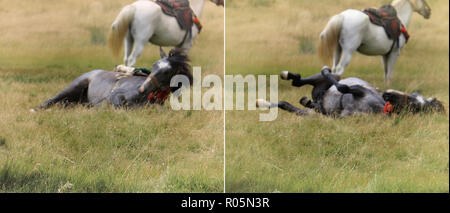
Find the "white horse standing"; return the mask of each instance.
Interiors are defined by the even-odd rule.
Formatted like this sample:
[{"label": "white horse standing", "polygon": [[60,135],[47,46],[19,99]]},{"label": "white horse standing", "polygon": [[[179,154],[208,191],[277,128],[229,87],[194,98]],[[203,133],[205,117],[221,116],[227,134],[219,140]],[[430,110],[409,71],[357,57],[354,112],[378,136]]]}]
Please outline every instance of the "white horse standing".
[{"label": "white horse standing", "polygon": [[[358,10],[350,9],[332,17],[320,35],[319,54],[324,61],[329,61],[333,56],[333,66],[332,71],[337,74],[342,75],[346,66],[349,64],[353,54],[356,51],[369,56],[382,55],[385,77],[385,81],[389,84],[393,76],[393,68],[396,61],[402,48],[405,44],[406,40],[403,34],[400,35],[398,46],[393,44],[394,40],[390,40],[385,32],[383,27],[372,24],[368,15]],[[391,5],[396,9],[398,17],[406,29],[414,12],[420,13],[426,20],[430,17],[431,12],[430,8],[425,0],[394,0]]]},{"label": "white horse standing", "polygon": [[[109,44],[115,56],[118,55],[123,43],[125,47],[124,62],[125,66],[134,66],[138,57],[142,54],[145,45],[149,42],[161,46],[176,46],[184,48],[188,51],[192,46],[193,42],[199,31],[194,23],[192,27],[191,35],[186,38],[186,30],[182,30],[179,26],[176,18],[167,15],[163,13],[161,7],[153,1],[147,0],[140,0],[124,7],[119,14],[112,25],[109,37]],[[201,16],[205,0],[190,0],[190,5],[195,15],[199,17]],[[209,0],[219,5],[224,5],[224,0]]]}]

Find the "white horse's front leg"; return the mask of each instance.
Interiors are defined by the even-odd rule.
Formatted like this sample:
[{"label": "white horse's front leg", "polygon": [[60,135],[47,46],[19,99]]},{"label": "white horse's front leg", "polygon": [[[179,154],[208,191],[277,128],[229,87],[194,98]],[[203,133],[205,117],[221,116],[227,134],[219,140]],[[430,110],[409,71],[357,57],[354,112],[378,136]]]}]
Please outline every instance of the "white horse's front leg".
[{"label": "white horse's front leg", "polygon": [[387,55],[383,56],[383,63],[385,76],[385,80],[386,84],[390,84],[393,78],[394,68],[395,63],[399,55],[401,49],[395,48]]},{"label": "white horse's front leg", "polygon": [[193,45],[194,38],[190,39],[192,40],[186,41],[185,41],[181,47],[181,48],[185,49],[186,53],[188,53],[192,47]]},{"label": "white horse's front leg", "polygon": [[189,54],[189,52],[193,45],[195,39],[199,32],[198,31],[197,27],[193,25],[191,33],[192,33],[192,34],[190,39],[185,41],[181,46],[181,48],[185,49],[187,54],[188,52]]}]

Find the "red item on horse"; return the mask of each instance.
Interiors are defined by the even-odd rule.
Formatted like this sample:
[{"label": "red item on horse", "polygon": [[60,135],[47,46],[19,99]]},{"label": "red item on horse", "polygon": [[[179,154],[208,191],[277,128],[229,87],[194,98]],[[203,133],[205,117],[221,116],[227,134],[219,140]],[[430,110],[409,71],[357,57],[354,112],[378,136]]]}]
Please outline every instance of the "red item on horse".
[{"label": "red item on horse", "polygon": [[406,41],[404,42],[407,43],[409,39],[409,37],[410,37],[408,32],[404,26],[402,24],[401,31],[405,37]]},{"label": "red item on horse", "polygon": [[164,103],[167,99],[170,93],[170,88],[168,87],[164,87],[166,88],[161,88],[160,90],[153,92],[148,95],[148,101],[150,101],[152,103],[160,103],[160,104]]},{"label": "red item on horse", "polygon": [[385,115],[386,113],[386,115],[393,112],[393,106],[388,100],[385,105],[383,111]]}]

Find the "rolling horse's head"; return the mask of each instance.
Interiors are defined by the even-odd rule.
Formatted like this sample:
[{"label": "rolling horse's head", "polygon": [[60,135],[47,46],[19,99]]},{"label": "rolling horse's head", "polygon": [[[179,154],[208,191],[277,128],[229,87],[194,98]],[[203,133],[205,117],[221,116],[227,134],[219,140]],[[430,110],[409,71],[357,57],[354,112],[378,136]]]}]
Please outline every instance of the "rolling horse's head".
[{"label": "rolling horse's head", "polygon": [[406,112],[410,112],[417,113],[422,111],[429,112],[434,111],[439,112],[443,112],[445,111],[444,107],[440,101],[435,98],[425,98],[421,95],[417,93],[408,94],[406,93],[390,89],[383,92],[382,96],[385,101],[390,103],[393,107],[392,112],[397,113]]},{"label": "rolling horse's head", "polygon": [[[185,50],[180,48],[172,49],[168,55],[160,48],[161,59],[157,61],[153,64],[152,71],[151,73],[140,87],[139,90],[140,93],[149,93],[154,92],[163,87],[168,87],[172,78],[177,75],[184,75],[188,78],[191,85],[192,85],[193,78],[191,72],[191,67],[188,62],[190,61],[187,55]],[[171,88],[173,91],[179,88]]]}]

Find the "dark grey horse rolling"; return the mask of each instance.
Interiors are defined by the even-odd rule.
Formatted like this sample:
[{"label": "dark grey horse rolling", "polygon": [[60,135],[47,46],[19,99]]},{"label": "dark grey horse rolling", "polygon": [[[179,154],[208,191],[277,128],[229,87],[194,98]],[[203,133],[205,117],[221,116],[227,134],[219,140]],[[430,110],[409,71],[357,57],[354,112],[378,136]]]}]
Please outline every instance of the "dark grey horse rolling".
[{"label": "dark grey horse rolling", "polygon": [[[182,49],[175,49],[170,51],[168,57],[161,48],[161,59],[153,64],[152,72],[147,76],[131,76],[121,77],[123,73],[101,70],[94,70],[84,74],[73,81],[68,87],[64,89],[54,97],[46,101],[34,110],[40,110],[48,108],[57,103],[65,105],[72,104],[82,104],[90,106],[95,106],[104,102],[109,103],[117,107],[134,107],[152,103],[148,98],[151,93],[157,92],[163,88],[167,88],[173,76],[178,75],[185,75],[192,83],[192,75],[190,71],[189,59]],[[175,92],[178,88],[170,88],[171,92]]]},{"label": "dark grey horse rolling", "polygon": [[300,109],[284,101],[276,103],[270,103],[264,100],[259,99],[257,102],[257,107],[264,108],[278,107],[284,110],[295,113],[298,115],[307,115],[315,111],[327,115],[343,117],[355,114],[366,113],[383,113],[388,114],[393,113],[410,112],[415,113],[423,111],[436,111],[443,112],[444,108],[440,101],[434,98],[430,98],[426,99],[418,93],[408,94],[393,90],[386,90],[380,95],[376,88],[367,82],[357,78],[351,78],[341,79],[340,75],[331,74],[331,70],[325,66],[320,73],[306,78],[301,78],[300,74],[295,74],[284,71],[281,74],[281,78],[285,80],[293,80],[292,85],[298,87],[305,85],[313,85],[312,95],[313,101],[306,97],[301,98],[300,104],[309,109]]}]

